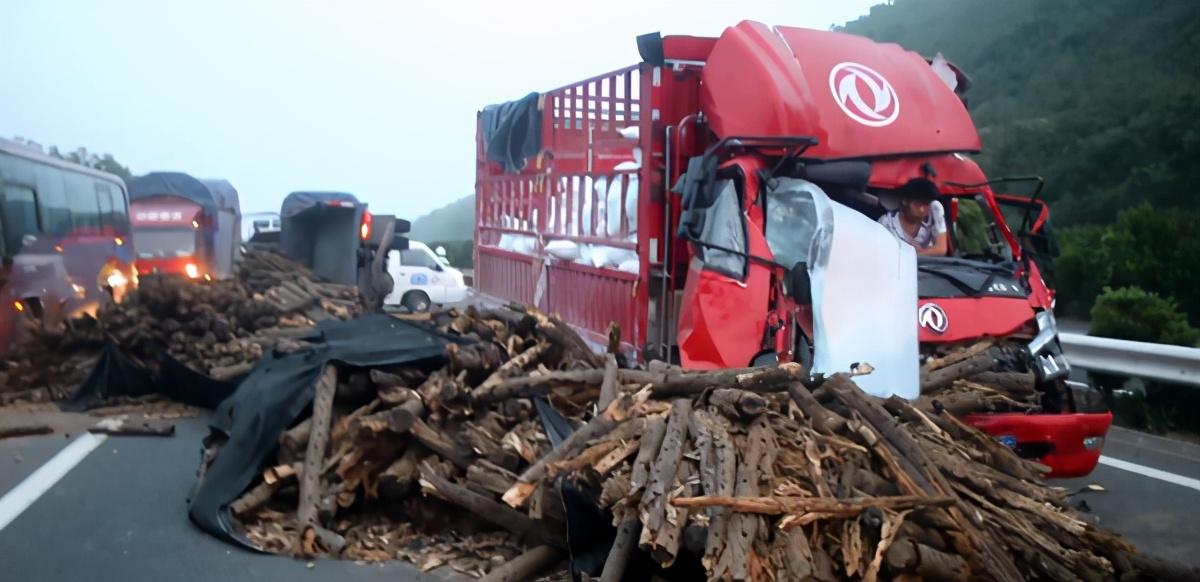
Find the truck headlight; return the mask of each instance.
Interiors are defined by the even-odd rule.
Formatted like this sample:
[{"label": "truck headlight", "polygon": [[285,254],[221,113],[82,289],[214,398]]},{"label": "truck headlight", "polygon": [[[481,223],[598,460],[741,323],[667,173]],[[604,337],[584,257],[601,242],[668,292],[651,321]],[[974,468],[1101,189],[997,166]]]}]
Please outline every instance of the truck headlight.
[{"label": "truck headlight", "polygon": [[106,278],[107,285],[112,288],[115,289],[123,287],[129,283],[128,279],[122,271],[113,269]]},{"label": "truck headlight", "polygon": [[192,263],[185,264],[185,273],[189,278],[194,279],[198,278],[200,275],[199,270],[196,264]]}]

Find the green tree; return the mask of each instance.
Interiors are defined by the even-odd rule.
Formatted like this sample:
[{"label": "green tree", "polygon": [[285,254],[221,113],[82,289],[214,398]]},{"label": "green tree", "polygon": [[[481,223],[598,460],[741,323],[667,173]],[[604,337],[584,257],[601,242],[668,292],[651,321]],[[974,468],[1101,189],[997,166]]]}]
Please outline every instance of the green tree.
[{"label": "green tree", "polygon": [[61,152],[57,146],[50,146],[48,154],[54,157],[116,175],[126,181],[130,180],[133,176],[129,168],[119,163],[112,154],[107,153],[100,155],[89,152],[84,146],[65,153]]},{"label": "green tree", "polygon": [[1200,342],[1200,331],[1190,325],[1174,301],[1136,287],[1124,287],[1117,289],[1107,288],[1096,300],[1091,312],[1091,335],[1119,339],[1193,347]]}]

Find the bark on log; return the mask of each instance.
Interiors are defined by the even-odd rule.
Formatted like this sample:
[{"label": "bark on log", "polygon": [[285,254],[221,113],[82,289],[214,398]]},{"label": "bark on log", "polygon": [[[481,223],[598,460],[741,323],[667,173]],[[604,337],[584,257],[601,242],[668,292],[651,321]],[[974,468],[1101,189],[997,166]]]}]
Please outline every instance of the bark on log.
[{"label": "bark on log", "polygon": [[787,384],[787,390],[790,396],[812,423],[814,428],[820,432],[831,435],[841,433],[846,424],[846,419],[822,405],[802,382],[794,381]]},{"label": "bark on log", "polygon": [[[332,417],[332,406],[337,383],[337,369],[331,365],[326,365],[317,384],[314,396],[311,429],[300,479],[300,496],[297,512],[298,532],[303,536],[307,529],[317,526],[317,514],[320,501],[320,480],[329,436]],[[296,547],[303,548],[303,539]]]},{"label": "bark on log", "polygon": [[435,430],[419,419],[415,419],[408,430],[411,436],[427,448],[455,465],[464,471],[468,469],[472,461],[472,455],[470,449],[449,435]]},{"label": "bark on log", "polygon": [[780,515],[806,513],[828,513],[843,516],[852,516],[872,508],[884,508],[896,510],[910,509],[918,507],[940,507],[952,504],[956,498],[945,496],[927,497],[923,496],[905,495],[904,496],[839,498],[823,497],[740,497],[705,496],[676,498],[671,504],[681,507],[726,507],[738,513],[752,513],[766,515]]},{"label": "bark on log", "polygon": [[996,372],[986,371],[971,376],[967,379],[1007,394],[1018,400],[1032,396],[1037,393],[1035,375],[1031,372],[1024,373],[1020,372]]},{"label": "bark on log", "polygon": [[50,425],[42,423],[30,424],[0,427],[0,439],[27,436],[47,434],[54,432],[54,429]]},{"label": "bark on log", "polygon": [[897,539],[886,553],[886,561],[889,571],[896,573],[909,573],[919,575],[922,579],[936,582],[955,582],[970,579],[970,572],[967,562],[959,556],[942,552],[907,539]]},{"label": "bark on log", "polygon": [[[619,384],[651,385],[651,396],[660,399],[698,395],[711,388],[724,388],[735,387],[755,392],[769,392],[785,390],[784,384],[801,378],[804,370],[797,364],[792,363],[774,367],[737,369],[703,372],[681,372],[672,370],[665,373],[624,369],[618,371]],[[519,397],[523,398],[547,394],[552,388],[599,386],[603,381],[604,369],[589,369],[551,372],[507,379],[500,383],[484,398],[474,399],[477,404]]]},{"label": "bark on log", "polygon": [[533,346],[504,363],[482,382],[472,393],[472,398],[477,398],[481,400],[489,400],[488,393],[493,390],[504,380],[514,376],[537,361],[550,345],[544,342],[538,342]]},{"label": "bark on log", "polygon": [[561,560],[563,555],[560,550],[546,545],[542,545],[533,548],[495,568],[482,578],[479,582],[522,582],[535,579],[539,573],[551,567]]},{"label": "bark on log", "polygon": [[241,516],[259,507],[268,501],[272,495],[292,478],[297,477],[302,473],[304,466],[300,463],[293,463],[286,472],[278,471],[274,468],[267,471],[274,471],[275,478],[269,481],[265,479],[257,485],[230,504],[230,511],[236,516]]},{"label": "bark on log", "polygon": [[927,372],[931,372],[968,359],[985,352],[995,344],[993,340],[987,339],[950,353],[942,357],[929,358],[922,367]]},{"label": "bark on log", "polygon": [[547,545],[566,550],[563,535],[548,528],[548,524],[536,522],[520,512],[461,486],[454,484],[438,475],[427,463],[422,463],[420,470],[420,480],[423,491],[460,507],[486,520],[515,534],[528,542]]},{"label": "bark on log", "polygon": [[663,527],[666,516],[668,493],[672,490],[684,450],[691,411],[691,400],[684,398],[673,400],[662,445],[658,452],[654,463],[639,506],[643,525],[643,529],[640,539],[640,545],[643,550],[650,551],[654,549],[654,540]]},{"label": "bark on log", "polygon": [[413,397],[400,405],[389,409],[359,418],[355,424],[359,433],[376,433],[384,429],[396,434],[404,434],[410,430],[414,423],[423,418],[427,412],[423,402],[419,397]]},{"label": "bark on log", "polygon": [[127,421],[112,422],[102,421],[95,426],[88,428],[88,432],[95,434],[103,434],[113,436],[173,436],[175,432],[175,427],[173,423],[151,422],[131,423]]},{"label": "bark on log", "polygon": [[605,364],[598,402],[598,409],[603,410],[618,396],[618,381],[617,377],[618,367],[616,357],[612,352],[605,356]]},{"label": "bark on log", "polygon": [[406,494],[418,477],[418,465],[425,453],[420,445],[410,444],[399,458],[392,462],[379,478],[379,488],[381,496],[393,499],[400,499]]},{"label": "bark on log", "polygon": [[484,459],[479,459],[467,469],[467,483],[474,486],[473,489],[493,495],[502,495],[516,479],[515,474]]},{"label": "bark on log", "polygon": [[995,365],[995,359],[988,353],[981,353],[970,358],[931,372],[922,382],[920,393],[927,394],[951,386],[955,380],[963,379],[992,369]]},{"label": "bark on log", "polygon": [[209,376],[213,379],[221,381],[228,381],[249,373],[257,363],[257,361],[248,361],[230,365],[217,367],[209,369]]},{"label": "bark on log", "polygon": [[[757,537],[761,519],[757,515],[733,514],[728,521],[728,531],[726,535],[726,545],[717,564],[713,577],[718,578],[728,577],[735,581],[750,580],[750,564],[754,541]],[[760,417],[754,421],[749,431],[747,449],[741,463],[738,465],[734,490],[737,497],[757,497],[761,494],[759,482],[761,460],[774,440],[766,417]]]},{"label": "bark on log", "polygon": [[514,485],[503,495],[503,501],[513,507],[521,507],[543,479],[548,475],[552,465],[580,451],[593,439],[604,435],[612,430],[627,417],[633,402],[632,397],[624,396],[613,403],[600,414],[574,432],[523,472]]},{"label": "bark on log", "polygon": [[630,512],[630,516],[626,518],[621,522],[605,563],[600,578],[600,582],[621,582],[628,565],[629,560],[637,546],[641,525],[635,513]]},{"label": "bark on log", "polygon": [[[705,495],[717,495],[730,496],[734,494],[736,485],[737,453],[733,442],[725,426],[715,417],[705,413],[700,415],[712,437],[713,453],[714,490],[710,493],[706,490]],[[728,523],[732,512],[725,508],[715,507],[709,509],[710,519],[702,562],[708,572],[712,573],[716,567],[719,559],[726,546],[729,529]]]},{"label": "bark on log", "polygon": [[643,491],[650,476],[653,465],[660,449],[666,433],[667,419],[661,415],[649,419],[644,433],[639,443],[639,450],[632,467],[630,478],[630,494],[639,494]]},{"label": "bark on log", "polygon": [[709,395],[709,403],[726,416],[735,420],[751,420],[757,417],[767,410],[768,403],[764,397],[758,394],[744,390],[732,388],[718,388]]}]

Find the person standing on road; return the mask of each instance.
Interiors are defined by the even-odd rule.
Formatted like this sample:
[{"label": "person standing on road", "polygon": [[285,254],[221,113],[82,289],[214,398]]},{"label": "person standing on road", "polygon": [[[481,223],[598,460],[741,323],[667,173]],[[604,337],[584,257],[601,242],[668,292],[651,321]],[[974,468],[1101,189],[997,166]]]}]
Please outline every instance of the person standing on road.
[{"label": "person standing on road", "polygon": [[925,178],[914,178],[895,191],[900,206],[880,217],[878,221],[898,238],[914,247],[918,255],[935,256],[946,256],[948,249],[948,238],[943,207],[936,199],[938,195],[936,184]]}]

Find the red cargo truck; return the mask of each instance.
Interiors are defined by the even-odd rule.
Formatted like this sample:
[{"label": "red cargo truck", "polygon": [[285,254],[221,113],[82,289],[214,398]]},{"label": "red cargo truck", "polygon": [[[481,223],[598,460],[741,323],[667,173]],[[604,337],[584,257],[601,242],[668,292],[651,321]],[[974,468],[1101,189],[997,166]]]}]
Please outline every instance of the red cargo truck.
[{"label": "red cargo truck", "polygon": [[[949,227],[950,250],[945,257],[921,257],[918,263],[918,318],[922,354],[930,355],[987,337],[1002,339],[1007,366],[1036,373],[1045,415],[984,415],[970,420],[1026,456],[1040,459],[1061,476],[1087,474],[1096,464],[1111,414],[1083,412],[1070,387],[1052,313],[1053,298],[1026,243],[1045,242],[1050,234],[1038,201],[1014,196],[998,198],[986,176],[967,155],[982,147],[962,97],[970,81],[950,63],[846,34],[743,22],[716,38],[647,35],[639,38],[640,64],[481,111],[478,117],[475,284],[483,298],[530,303],[558,314],[600,346],[611,321],[621,325],[625,350],[638,359],[665,358],[692,368],[734,367],[790,360],[812,363],[813,313],[804,263],[785,264],[797,249],[779,248],[791,224],[773,224],[771,209],[794,203],[778,184],[802,182],[833,201],[877,219],[895,189],[919,176],[936,183]],[[1017,233],[1005,219],[1005,203],[1032,217]],[[724,198],[735,201],[735,211],[720,210]]]},{"label": "red cargo truck", "polygon": [[137,260],[136,264],[139,274],[161,273],[181,275],[194,280],[220,278],[232,276],[233,265],[241,244],[240,208],[237,190],[226,180],[200,180],[184,173],[172,172],[154,172],[133,178],[128,184]]}]

